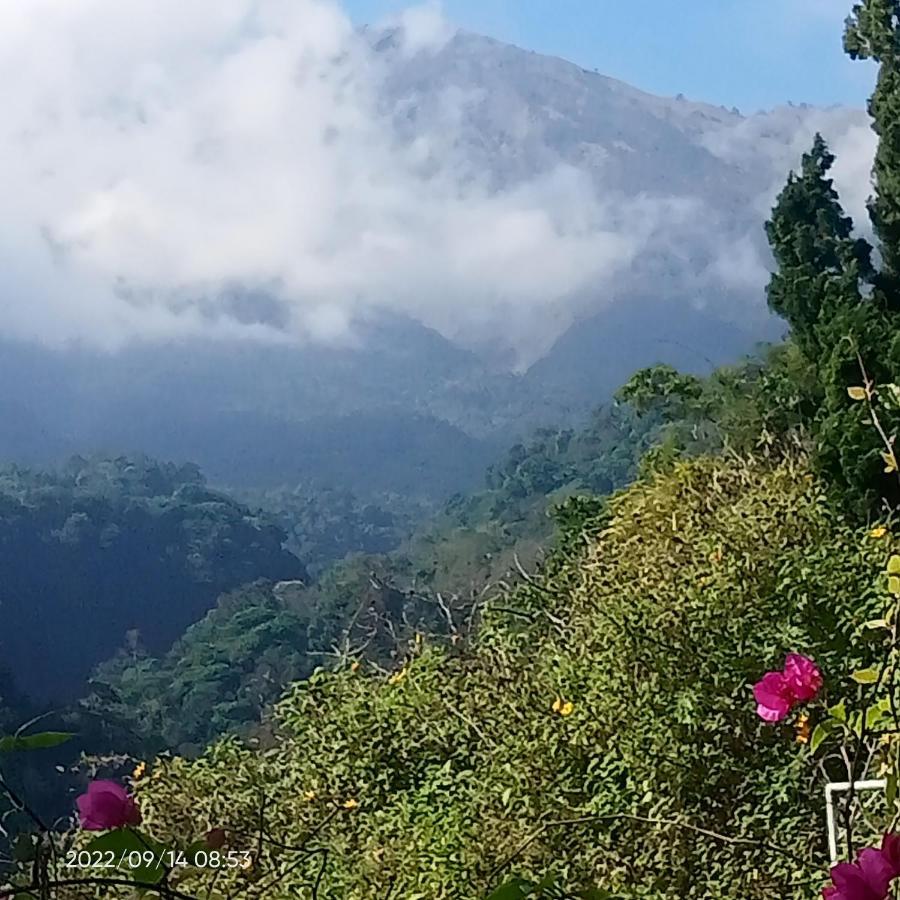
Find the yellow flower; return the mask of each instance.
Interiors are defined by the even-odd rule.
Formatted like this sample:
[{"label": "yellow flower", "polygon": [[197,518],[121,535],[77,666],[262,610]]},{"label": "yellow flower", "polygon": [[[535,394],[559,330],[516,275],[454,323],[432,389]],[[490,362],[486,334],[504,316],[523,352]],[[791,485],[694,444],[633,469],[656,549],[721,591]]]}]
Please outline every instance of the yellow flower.
[{"label": "yellow flower", "polygon": [[314,801],[317,797],[316,791],[309,790],[304,793],[304,800],[308,802]]},{"label": "yellow flower", "polygon": [[132,775],[133,780],[139,780],[145,775],[147,766],[144,761],[138,763],[133,772]]},{"label": "yellow flower", "polygon": [[884,526],[878,526],[869,531],[869,536],[874,539],[879,539],[885,536],[887,532],[887,528]]},{"label": "yellow flower", "polygon": [[350,667],[351,672],[356,673],[360,669],[361,663],[357,660],[355,660]]},{"label": "yellow flower", "polygon": [[348,798],[343,804],[343,808],[349,810],[358,808],[359,804],[357,800],[353,798]]},{"label": "yellow flower", "polygon": [[811,731],[811,727],[808,715],[802,713],[797,719],[795,725],[795,739],[797,743],[804,744],[809,742]]},{"label": "yellow flower", "polygon": [[557,697],[552,707],[553,711],[564,717],[571,715],[574,710],[574,705],[571,701],[563,700],[561,697]]},{"label": "yellow flower", "polygon": [[400,683],[405,679],[407,672],[406,667],[396,672],[389,678],[389,684],[394,685]]}]

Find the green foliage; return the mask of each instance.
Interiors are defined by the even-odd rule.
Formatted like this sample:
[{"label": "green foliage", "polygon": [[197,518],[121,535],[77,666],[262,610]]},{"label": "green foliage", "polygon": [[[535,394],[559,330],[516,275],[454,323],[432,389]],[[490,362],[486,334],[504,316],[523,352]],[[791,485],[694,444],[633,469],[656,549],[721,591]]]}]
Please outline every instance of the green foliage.
[{"label": "green foliage", "polygon": [[621,397],[632,405],[639,414],[645,414],[652,410],[660,410],[670,420],[686,417],[703,395],[703,382],[695,376],[682,374],[670,366],[662,364],[638,371],[618,393]]},{"label": "green foliage", "polygon": [[393,495],[380,496],[375,502],[363,501],[350,491],[342,489],[299,485],[292,489],[276,489],[264,491],[238,491],[234,494],[244,502],[269,512],[287,535],[287,548],[304,561],[311,575],[316,578],[330,565],[356,554],[386,554],[395,550],[432,508],[428,505]]},{"label": "green foliage", "polygon": [[488,900],[522,900],[527,897],[536,900],[540,898],[562,900],[606,900],[610,895],[606,892],[590,889],[573,894],[560,885],[556,877],[550,874],[537,882],[515,877],[508,880],[489,895]]},{"label": "green foliage", "polygon": [[853,223],[844,213],[828,174],[834,160],[821,135],[816,135],[812,150],[803,157],[800,175],[791,173],[787,185],[781,193],[766,229],[778,267],[771,279],[767,292],[770,307],[790,324],[793,339],[807,358],[815,362],[830,354],[841,335],[834,330],[834,319],[849,309],[859,307],[862,300],[861,284],[872,276],[871,249],[865,241],[852,238]]},{"label": "green foliage", "polygon": [[[26,694],[40,699],[65,700],[75,696],[93,667],[120,647],[126,630],[137,629],[150,650],[160,652],[212,606],[218,593],[259,577],[305,578],[303,564],[282,548],[283,532],[236,501],[206,488],[196,468],[121,457],[115,459],[73,460],[59,473],[43,473],[12,467],[0,470],[0,602],[5,620],[17,623],[0,634],[0,657]],[[52,665],[35,666],[35,656],[52,660]]]},{"label": "green foliage", "polygon": [[230,730],[246,734],[260,723],[265,709],[275,701],[289,683],[307,676],[315,667],[307,652],[309,622],[302,608],[291,607],[284,592],[262,581],[222,596],[214,609],[187,631],[162,658],[152,658],[137,645],[100,666],[90,681],[90,694],[82,703],[83,708],[101,714],[108,723],[117,749],[140,753],[155,753],[172,747],[183,753],[196,754],[210,739]]},{"label": "green foliage", "polygon": [[17,734],[0,737],[0,753],[29,751],[56,747],[69,741],[75,736],[71,733],[65,732],[43,732],[35,734]]},{"label": "green foliage", "polygon": [[393,556],[393,569],[414,588],[466,596],[477,595],[493,583],[517,577],[515,561],[534,563],[554,541],[556,517],[570,517],[582,497],[585,503],[595,502],[589,499],[609,494],[634,480],[641,457],[659,436],[660,417],[653,414],[638,416],[629,406],[617,405],[599,408],[582,430],[540,430],[530,442],[516,445],[486,473],[486,489],[467,497],[457,496],[448,502],[443,512],[418,528]]},{"label": "green foliage", "polygon": [[[882,834],[894,833],[900,808],[897,789],[900,770],[900,710],[898,703],[897,671],[900,666],[900,577],[900,556],[895,552],[889,554],[880,582],[880,602],[873,611],[879,616],[859,624],[854,635],[854,647],[840,669],[832,673],[832,681],[840,686],[827,701],[809,709],[809,715],[815,723],[809,742],[810,752],[817,756],[820,770],[829,781],[853,783],[881,778],[885,783],[885,790],[874,800],[871,792],[846,792],[835,799],[836,842],[842,859],[853,862],[860,847],[880,844]],[[882,541],[888,536],[888,526],[878,525],[869,534],[873,540]],[[885,550],[897,549],[891,540]]]},{"label": "green foliage", "polygon": [[[880,569],[893,541],[856,530],[829,505],[825,490],[802,463],[789,456],[776,463],[702,459],[686,463],[614,497],[594,518],[581,518],[589,537],[568,543],[542,576],[488,605],[484,627],[472,650],[460,653],[414,644],[408,661],[390,676],[350,666],[294,685],[276,710],[280,733],[271,749],[255,750],[228,739],[194,761],[161,757],[138,788],[141,806],[155,833],[172,836],[219,824],[236,833],[251,831],[264,797],[266,827],[290,847],[314,833],[327,861],[318,896],[348,900],[393,894],[407,898],[487,896],[513,874],[532,884],[554,871],[569,891],[598,888],[628,897],[806,898],[820,884],[824,856],[821,797],[809,791],[810,765],[788,729],[762,728],[754,713],[750,684],[792,649],[813,655],[827,674],[849,655],[854,630],[881,607]],[[315,879],[320,862],[268,844],[257,861],[259,885],[269,872],[286,870],[284,894]],[[239,885],[248,897],[266,896],[253,880],[225,873],[216,886]],[[204,875],[184,873],[184,889],[201,891]]]},{"label": "green foliage", "polygon": [[637,372],[619,391],[619,398],[632,404],[645,415],[656,415],[666,424],[658,430],[659,440],[641,459],[642,472],[665,471],[682,457],[729,451],[773,455],[796,450],[798,444],[805,444],[808,429],[817,409],[815,401],[816,381],[813,368],[793,342],[762,348],[758,355],[736,365],[719,368],[705,378],[683,377],[666,366],[659,366]]},{"label": "green foliage", "polygon": [[900,429],[900,413],[883,409],[878,433],[866,409],[852,404],[846,389],[865,382],[875,388],[895,382],[900,374],[900,173],[900,137],[895,126],[900,112],[900,8],[895,0],[865,0],[854,5],[845,33],[845,47],[851,58],[873,59],[879,66],[878,81],[868,107],[878,140],[873,176],[874,193],[868,205],[880,258],[877,271],[872,264],[873,249],[865,240],[852,238],[852,222],[843,213],[828,174],[834,160],[820,136],[804,159],[800,176],[792,175],[773,212],[767,231],[779,268],[769,287],[769,304],[789,321],[794,339],[815,370],[820,390],[813,426],[819,465],[859,511],[866,512],[883,499],[894,507],[900,500],[900,488],[895,473],[885,470],[880,457]]},{"label": "green foliage", "polygon": [[636,416],[632,410],[622,406],[605,406],[596,411],[588,424],[581,430],[544,430],[537,432],[530,442],[514,446],[503,460],[488,470],[487,483],[489,489],[501,495],[495,499],[495,509],[502,511],[517,500],[543,498],[561,489],[575,486],[582,491],[594,494],[607,494],[631,481],[641,454],[652,441],[656,424],[654,420]]},{"label": "green foliage", "polygon": [[900,110],[900,6],[896,0],[866,0],[854,4],[852,13],[847,23],[844,40],[845,49],[852,59],[871,59],[878,64],[878,80],[868,108],[873,121],[873,128],[879,139],[873,172],[874,195],[869,202],[869,213],[877,237],[883,262],[879,280],[885,291],[884,298],[894,310],[900,309],[900,297],[897,292],[900,269],[900,136],[896,128]]},{"label": "green foliage", "polygon": [[[900,6],[896,0],[866,0],[855,5],[846,27],[845,46],[852,58],[874,59],[879,65],[879,78],[868,108],[879,140],[873,175],[874,194],[869,206],[877,247],[853,235],[854,224],[844,211],[829,173],[835,160],[820,134],[778,197],[766,230],[777,266],[767,290],[769,307],[790,324],[790,343],[769,353],[754,372],[754,363],[720,370],[703,382],[660,366],[636,374],[621,393],[641,410],[657,409],[671,421],[658,455],[660,463],[670,464],[677,451],[706,452],[727,446],[742,450],[759,441],[768,449],[788,436],[810,439],[815,464],[837,492],[838,500],[864,518],[883,503],[895,508],[900,502],[900,480],[895,469],[884,464],[900,431],[900,403],[880,402],[877,418],[872,415],[875,400],[885,400],[900,377],[900,131],[895,127],[900,115]],[[862,389],[867,404],[856,403],[847,389]]]},{"label": "green foliage", "polygon": [[[895,478],[889,477],[880,461],[881,443],[864,411],[852,404],[846,389],[870,377],[875,385],[891,382],[900,369],[900,360],[893,345],[899,319],[891,280],[874,271],[871,261],[872,249],[864,240],[851,237],[852,223],[843,213],[828,174],[834,160],[819,135],[812,150],[804,158],[800,176],[792,175],[777,202],[767,232],[779,267],[768,288],[769,306],[790,322],[792,338],[813,368],[817,388],[808,398],[817,407],[809,425],[815,441],[817,463],[862,513],[884,497],[894,504],[900,498]],[[889,434],[895,434],[900,419],[892,415],[885,420]]]}]

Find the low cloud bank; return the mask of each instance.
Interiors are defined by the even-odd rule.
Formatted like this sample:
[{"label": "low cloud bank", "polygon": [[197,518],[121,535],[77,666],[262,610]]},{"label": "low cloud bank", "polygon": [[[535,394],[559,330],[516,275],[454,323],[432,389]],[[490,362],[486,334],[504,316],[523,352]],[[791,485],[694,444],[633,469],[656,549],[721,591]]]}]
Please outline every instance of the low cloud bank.
[{"label": "low cloud bank", "polygon": [[[352,341],[354,323],[383,311],[406,314],[467,345],[499,344],[522,360],[534,359],[588,307],[617,296],[622,280],[642,256],[675,260],[697,246],[708,259],[700,278],[717,290],[762,288],[767,260],[755,237],[723,247],[715,212],[696,196],[627,196],[575,166],[559,165],[496,191],[469,169],[454,138],[453,110],[446,127],[401,140],[381,94],[387,62],[331,0],[78,0],[23,0],[0,7],[0,181],[5,205],[0,220],[0,264],[4,273],[0,335],[58,343],[74,339],[112,348],[129,340],[204,335],[277,340]],[[873,141],[858,117],[796,115],[795,139],[770,151],[760,132],[770,124],[754,117],[704,138],[709,151],[737,164],[746,153],[770,153],[771,183],[757,199],[760,225],[779,185],[820,123],[837,132],[838,180],[855,216],[864,208]],[[396,21],[405,55],[440,52],[455,33],[432,3],[405,11]]]}]

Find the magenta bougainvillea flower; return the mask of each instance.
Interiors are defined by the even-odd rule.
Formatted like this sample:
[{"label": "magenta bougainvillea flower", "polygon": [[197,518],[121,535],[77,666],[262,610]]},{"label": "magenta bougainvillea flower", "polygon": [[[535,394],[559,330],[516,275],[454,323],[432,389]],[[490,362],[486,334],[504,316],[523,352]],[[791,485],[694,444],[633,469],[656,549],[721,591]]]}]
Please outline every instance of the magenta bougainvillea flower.
[{"label": "magenta bougainvillea flower", "polygon": [[880,853],[892,868],[895,876],[900,876],[900,835],[896,834],[888,834],[883,837]]},{"label": "magenta bougainvillea flower", "polygon": [[107,830],[138,825],[141,821],[141,815],[134,800],[125,788],[115,782],[106,780],[99,780],[90,783],[87,792],[79,796],[76,801],[81,827],[86,830],[95,831]]},{"label": "magenta bougainvillea flower", "polygon": [[785,718],[790,711],[795,701],[789,685],[781,672],[769,672],[758,682],[754,686],[753,690],[757,705],[757,714],[764,720],[768,722],[776,722]]},{"label": "magenta bougainvillea flower", "polygon": [[828,900],[883,900],[887,898],[891,882],[900,875],[900,835],[885,835],[880,849],[866,848],[860,852],[856,862],[852,863],[840,863],[831,869],[832,884],[823,889],[823,899]]},{"label": "magenta bougainvillea flower", "polygon": [[821,672],[815,663],[809,658],[799,654],[792,653],[787,655],[783,671],[783,675],[790,689],[797,701],[804,702],[814,699],[822,687],[823,681]]},{"label": "magenta bougainvillea flower", "polygon": [[792,653],[787,656],[783,670],[779,672],[770,672],[754,685],[753,691],[757,704],[757,714],[766,722],[777,722],[785,718],[797,703],[806,702],[815,698],[822,686],[823,681],[821,672],[813,660],[799,654]]}]

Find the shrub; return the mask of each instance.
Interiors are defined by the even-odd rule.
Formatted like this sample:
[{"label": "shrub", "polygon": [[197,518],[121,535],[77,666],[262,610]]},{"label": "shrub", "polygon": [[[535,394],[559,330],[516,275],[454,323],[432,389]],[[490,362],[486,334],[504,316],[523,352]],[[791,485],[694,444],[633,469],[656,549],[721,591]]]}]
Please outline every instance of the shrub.
[{"label": "shrub", "polygon": [[[892,538],[854,529],[826,504],[824,489],[799,458],[772,463],[725,458],[693,460],[620,493],[592,523],[575,516],[585,531],[528,584],[490,602],[476,646],[464,652],[416,643],[405,666],[390,675],[353,666],[296,684],[278,706],[279,735],[270,749],[252,750],[228,739],[195,761],[161,758],[137,787],[146,822],[164,839],[219,826],[249,842],[262,816],[268,836],[252,873],[219,873],[217,890],[239,882],[248,896],[271,897],[272,878],[285,896],[320,877],[319,898],[465,898],[485,895],[510,873],[536,879],[553,870],[574,888],[596,884],[620,897],[806,898],[823,879],[826,830],[819,791],[811,788],[811,769],[787,727],[762,726],[754,712],[750,685],[790,649],[814,656],[826,673],[845,669],[855,628],[879,607],[879,577]],[[185,873],[185,890],[201,893],[203,874]],[[285,847],[308,845],[312,834],[320,854],[300,856]]]}]

